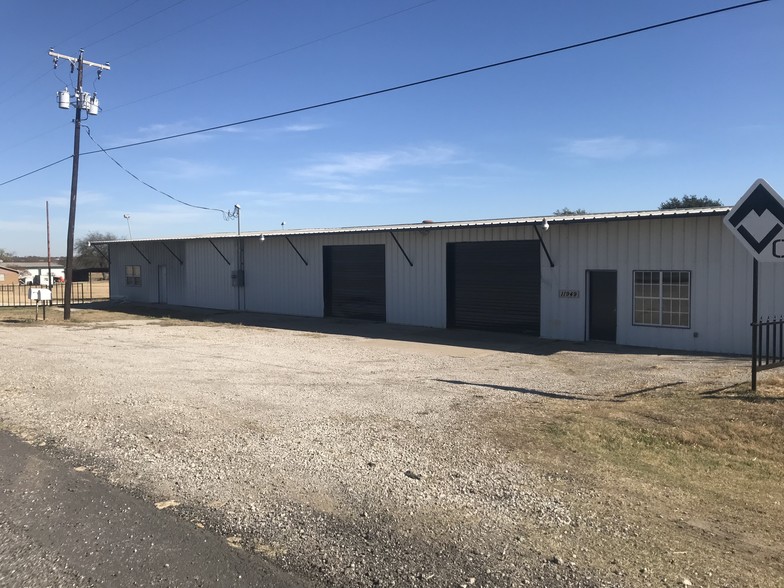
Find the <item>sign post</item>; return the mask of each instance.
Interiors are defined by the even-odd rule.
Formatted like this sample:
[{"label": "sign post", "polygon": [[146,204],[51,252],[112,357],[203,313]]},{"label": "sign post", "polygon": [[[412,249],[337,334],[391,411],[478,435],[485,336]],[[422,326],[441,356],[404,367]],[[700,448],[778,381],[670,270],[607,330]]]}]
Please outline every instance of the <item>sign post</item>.
[{"label": "sign post", "polygon": [[[752,289],[752,363],[751,386],[754,392],[757,388],[757,373],[760,366],[759,331],[763,326],[769,328],[768,324],[763,325],[758,314],[759,262],[784,262],[784,199],[763,179],[757,179],[724,218],[725,225],[753,256]],[[766,349],[766,363],[765,367],[774,367],[779,364],[774,356],[774,363],[767,363],[769,353]]]},{"label": "sign post", "polygon": [[35,320],[38,321],[38,308],[41,301],[44,301],[43,310],[43,320],[46,321],[46,303],[47,301],[51,303],[52,297],[52,292],[50,289],[42,288],[28,288],[28,299],[36,301],[36,313]]}]

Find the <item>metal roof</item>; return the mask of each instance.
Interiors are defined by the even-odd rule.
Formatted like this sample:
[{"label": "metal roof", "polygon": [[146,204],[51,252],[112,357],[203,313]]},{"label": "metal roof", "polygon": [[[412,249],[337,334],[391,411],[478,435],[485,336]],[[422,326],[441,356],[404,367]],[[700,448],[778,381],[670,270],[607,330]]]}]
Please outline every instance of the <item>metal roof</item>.
[{"label": "metal roof", "polygon": [[[683,218],[706,216],[724,216],[732,207],[710,207],[703,208],[621,212],[558,216],[543,215],[531,217],[438,222],[424,221],[419,223],[329,228],[275,230],[264,231],[242,232],[239,236],[245,238],[273,237],[355,233],[436,230],[456,228],[491,227],[535,225],[541,223],[546,219],[550,225],[646,219]],[[190,240],[200,240],[234,238],[239,237],[236,232],[220,233],[125,240],[95,241],[95,244],[152,242]]]},{"label": "metal roof", "polygon": [[51,265],[51,269],[63,269],[65,266],[61,263],[50,263],[46,261],[30,262],[21,261],[19,262],[4,262],[3,265],[12,269],[24,270],[31,269],[47,269]]}]

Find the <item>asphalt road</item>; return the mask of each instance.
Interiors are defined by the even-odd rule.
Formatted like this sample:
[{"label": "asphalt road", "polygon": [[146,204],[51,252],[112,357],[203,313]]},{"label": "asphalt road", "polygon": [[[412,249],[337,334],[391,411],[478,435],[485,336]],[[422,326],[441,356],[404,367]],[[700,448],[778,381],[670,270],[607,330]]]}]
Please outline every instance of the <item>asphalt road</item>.
[{"label": "asphalt road", "polygon": [[157,510],[154,506],[100,480],[87,471],[80,472],[0,429],[0,586],[29,588],[71,586],[197,586],[204,587],[251,586],[282,587],[307,586],[305,582],[281,571],[260,556],[233,548],[224,539],[179,518],[173,512]]}]

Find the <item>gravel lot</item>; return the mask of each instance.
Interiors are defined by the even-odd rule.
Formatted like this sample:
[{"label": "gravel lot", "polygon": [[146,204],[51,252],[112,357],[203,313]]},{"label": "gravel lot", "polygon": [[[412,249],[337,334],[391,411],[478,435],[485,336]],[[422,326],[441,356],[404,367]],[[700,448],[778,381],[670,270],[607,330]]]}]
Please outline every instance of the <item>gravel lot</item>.
[{"label": "gravel lot", "polygon": [[569,484],[570,476],[554,462],[548,471],[511,458],[502,444],[487,443],[482,416],[526,404],[533,420],[544,403],[600,400],[678,382],[737,383],[747,376],[745,360],[648,353],[602,345],[572,345],[461,333],[333,321],[268,318],[264,327],[149,319],[80,325],[0,326],[0,342],[5,374],[16,374],[0,385],[0,425],[152,501],[175,500],[180,516],[223,534],[230,543],[265,554],[280,565],[312,579],[316,585],[512,586],[533,585],[577,586],[662,585],[661,581],[626,578],[592,558],[590,549],[574,549],[576,535],[586,546],[609,537],[632,540],[639,535],[621,517],[600,516],[576,504],[599,500],[593,489]]}]

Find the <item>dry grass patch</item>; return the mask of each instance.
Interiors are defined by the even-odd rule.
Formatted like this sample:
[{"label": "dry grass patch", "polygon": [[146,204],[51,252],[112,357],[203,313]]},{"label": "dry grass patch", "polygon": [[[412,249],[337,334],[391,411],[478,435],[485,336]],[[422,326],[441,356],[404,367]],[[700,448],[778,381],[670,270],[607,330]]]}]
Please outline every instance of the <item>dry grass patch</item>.
[{"label": "dry grass patch", "polygon": [[111,311],[86,308],[72,307],[71,320],[65,321],[63,317],[63,308],[59,306],[51,306],[46,308],[46,320],[43,319],[43,306],[38,307],[38,317],[36,321],[36,307],[28,307],[0,308],[0,324],[4,323],[31,327],[58,324],[85,324],[124,320],[140,319],[138,315],[125,313],[118,311]]},{"label": "dry grass patch", "polygon": [[[553,485],[574,499],[573,508],[590,510],[604,520],[623,520],[619,537],[604,537],[590,545],[596,561],[623,562],[626,569],[639,565],[665,573],[674,568],[704,585],[729,585],[742,580],[743,585],[784,586],[784,549],[780,544],[784,510],[784,376],[767,373],[755,395],[746,383],[719,390],[708,386],[698,387],[679,386],[623,398],[608,397],[602,400],[550,400],[531,405],[522,401],[484,414],[483,424],[488,441],[508,450],[509,460],[518,460],[553,473]],[[577,485],[588,493],[572,492]]]}]

